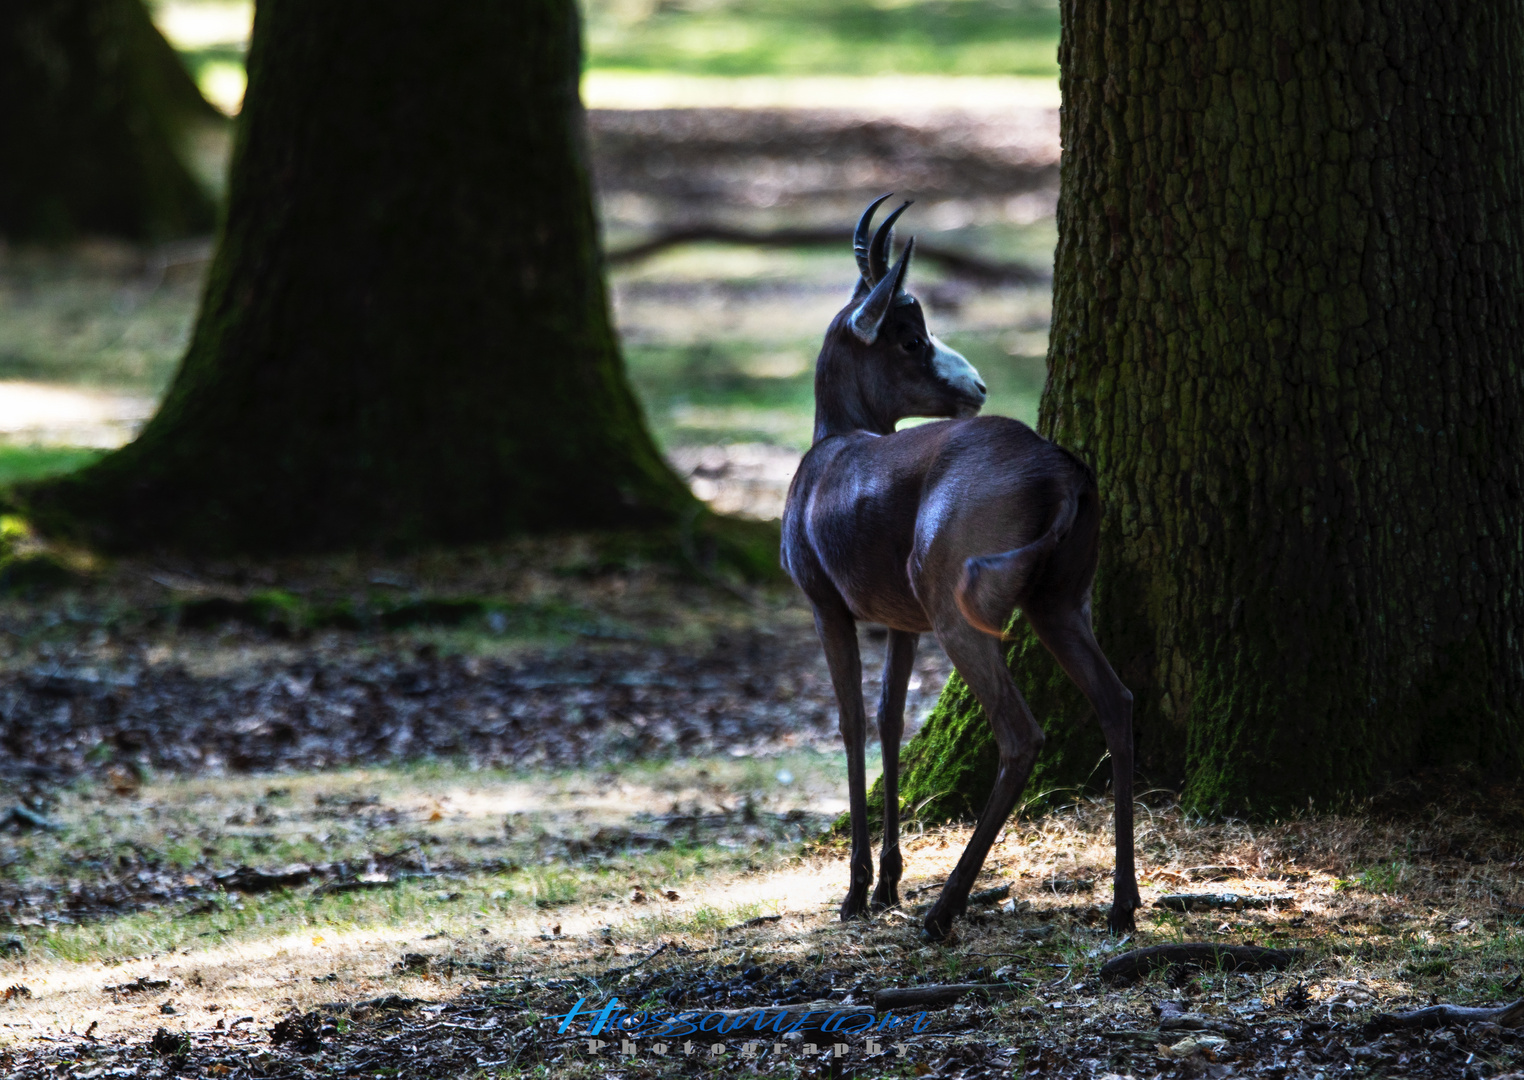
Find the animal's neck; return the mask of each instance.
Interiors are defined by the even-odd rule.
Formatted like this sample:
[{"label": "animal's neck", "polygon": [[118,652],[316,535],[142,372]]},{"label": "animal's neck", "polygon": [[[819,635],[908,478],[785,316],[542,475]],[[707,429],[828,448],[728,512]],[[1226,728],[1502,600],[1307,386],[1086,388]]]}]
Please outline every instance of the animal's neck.
[{"label": "animal's neck", "polygon": [[881,435],[893,432],[898,418],[875,406],[871,395],[861,383],[858,373],[852,365],[838,362],[835,357],[823,354],[817,364],[815,384],[816,409],[813,442],[817,443],[826,438],[857,431],[865,431]]}]

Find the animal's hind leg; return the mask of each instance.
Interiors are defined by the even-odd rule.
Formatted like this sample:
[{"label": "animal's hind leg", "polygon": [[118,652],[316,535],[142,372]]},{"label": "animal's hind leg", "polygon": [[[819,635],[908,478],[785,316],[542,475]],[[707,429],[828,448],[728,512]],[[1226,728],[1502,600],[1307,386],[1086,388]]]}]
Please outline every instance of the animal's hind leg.
[{"label": "animal's hind leg", "polygon": [[866,715],[862,697],[860,656],[855,621],[843,605],[815,604],[816,628],[823,645],[838,702],[840,728],[848,758],[849,804],[852,837],[850,886],[840,910],[843,921],[865,914],[873,876],[871,846],[867,818],[864,748],[866,733]]},{"label": "animal's hind leg", "polygon": [[1141,906],[1135,871],[1133,810],[1134,756],[1132,721],[1132,695],[1120,681],[1096,641],[1091,628],[1088,604],[1054,612],[1028,610],[1026,614],[1038,635],[1096,710],[1113,764],[1116,856],[1113,903],[1107,924],[1114,934],[1135,930],[1134,912]]},{"label": "animal's hind leg", "polygon": [[890,630],[878,714],[883,766],[882,779],[884,802],[884,831],[880,857],[878,882],[870,904],[875,910],[896,907],[900,904],[897,886],[902,874],[903,862],[899,847],[899,803],[898,780],[900,743],[903,734],[906,693],[920,635],[911,632]]},{"label": "animal's hind leg", "polygon": [[964,852],[924,922],[924,934],[937,941],[946,937],[952,920],[964,912],[968,896],[992,844],[1007,819],[1027,781],[1045,737],[1006,667],[998,641],[974,629],[954,613],[953,619],[937,627],[938,637],[956,668],[977,696],[991,723],[1000,756],[993,790]]}]

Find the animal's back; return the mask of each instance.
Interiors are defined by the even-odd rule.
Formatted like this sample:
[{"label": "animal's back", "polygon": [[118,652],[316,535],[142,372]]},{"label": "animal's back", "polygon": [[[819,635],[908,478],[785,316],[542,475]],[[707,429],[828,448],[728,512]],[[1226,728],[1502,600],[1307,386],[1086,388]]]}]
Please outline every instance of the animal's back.
[{"label": "animal's back", "polygon": [[1019,421],[993,416],[958,422],[928,472],[916,524],[913,560],[908,571],[927,606],[946,608],[966,558],[1010,551],[1032,543],[1050,528],[1066,500],[1076,499],[1091,479],[1084,464]]},{"label": "animal's back", "polygon": [[[812,600],[836,592],[855,616],[912,631],[932,628],[938,580],[948,579],[947,596],[962,567],[940,566],[937,540],[955,531],[965,539],[974,536],[978,552],[990,554],[1021,546],[1040,534],[1052,518],[1053,507],[1085,469],[1077,460],[1017,420],[991,416],[926,424],[883,436],[858,434],[822,441],[806,456],[791,488],[784,521],[784,565]],[[941,570],[936,580],[928,580],[928,570]]]}]

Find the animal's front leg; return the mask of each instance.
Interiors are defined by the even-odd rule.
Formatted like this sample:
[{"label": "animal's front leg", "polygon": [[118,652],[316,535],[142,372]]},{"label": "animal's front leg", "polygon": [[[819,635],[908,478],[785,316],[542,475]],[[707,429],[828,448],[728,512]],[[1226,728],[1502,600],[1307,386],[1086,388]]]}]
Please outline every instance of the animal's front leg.
[{"label": "animal's front leg", "polygon": [[840,728],[848,757],[849,805],[852,832],[851,879],[848,894],[841,907],[841,918],[847,920],[862,915],[867,909],[868,891],[874,879],[867,816],[864,750],[866,722],[861,686],[861,664],[855,622],[845,606],[838,604],[816,604],[815,611],[816,627],[824,648],[839,707]]},{"label": "animal's front leg", "polygon": [[890,630],[878,716],[883,761],[884,829],[880,858],[878,883],[871,900],[874,910],[899,907],[898,886],[904,867],[899,845],[899,803],[898,780],[900,742],[903,734],[906,693],[918,643],[918,634],[897,630]]}]

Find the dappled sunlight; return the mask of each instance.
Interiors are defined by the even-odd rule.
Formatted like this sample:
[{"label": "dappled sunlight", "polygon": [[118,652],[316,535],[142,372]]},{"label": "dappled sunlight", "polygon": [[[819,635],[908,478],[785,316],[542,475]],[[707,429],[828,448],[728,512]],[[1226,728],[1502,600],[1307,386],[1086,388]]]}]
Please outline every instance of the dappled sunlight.
[{"label": "dappled sunlight", "polygon": [[157,404],[149,397],[91,388],[14,380],[0,380],[0,440],[36,445],[113,448],[127,442],[152,414]]},{"label": "dappled sunlight", "polygon": [[719,108],[752,109],[840,109],[895,118],[947,111],[994,114],[1024,109],[1056,109],[1062,104],[1056,78],[1025,76],[962,76],[902,74],[876,75],[724,76],[592,69],[584,75],[582,97],[588,108],[623,109]]},{"label": "dappled sunlight", "polygon": [[[553,1015],[581,997],[711,1008],[804,999],[863,1004],[880,988],[988,981],[1002,992],[930,1014],[934,1031],[1001,1023],[1031,1061],[1129,1053],[1114,1032],[1148,1033],[1151,1006],[1182,985],[1191,1010],[1230,1031],[1250,1031],[1239,1052],[1269,1054],[1306,1027],[1423,1000],[1439,987],[1463,999],[1496,999],[1524,940],[1497,904],[1523,899],[1517,836],[1467,801],[1405,817],[1383,808],[1262,825],[1198,821],[1155,793],[1140,804],[1138,839],[1144,904],[1136,934],[1116,940],[1104,928],[1112,856],[1109,800],[1049,793],[1049,811],[1015,816],[995,843],[966,915],[944,946],[919,940],[919,919],[969,840],[968,826],[905,829],[903,907],[846,924],[836,914],[848,877],[845,842],[820,832],[842,805],[842,762],[834,756],[714,759],[642,764],[614,773],[478,774],[434,766],[151,784],[108,805],[135,842],[149,847],[221,815],[230,853],[253,835],[240,821],[262,819],[272,863],[291,853],[302,829],[348,830],[354,851],[401,843],[429,853],[431,871],[414,860],[345,879],[319,873],[303,886],[169,902],[144,916],[102,917],[92,926],[52,922],[22,956],[0,960],[0,982],[23,988],[0,1020],[0,1044],[37,1043],[67,1033],[135,1038],[160,1027],[231,1050],[265,1054],[274,1024],[296,1013],[327,1017],[325,1043],[444,1017],[502,1015],[538,1053],[555,1053]],[[1098,967],[1127,948],[1187,940],[1308,950],[1291,973],[1159,972],[1130,988],[1096,979]],[[790,820],[808,806],[810,829],[759,844],[761,822]],[[85,804],[66,801],[54,816],[72,832],[88,828]],[[237,908],[242,925],[221,930]]]}]

